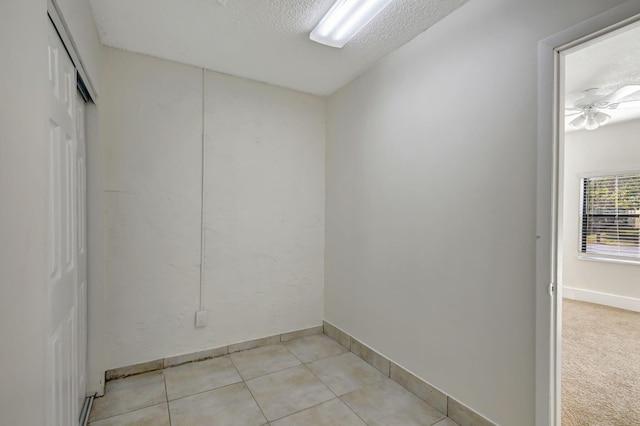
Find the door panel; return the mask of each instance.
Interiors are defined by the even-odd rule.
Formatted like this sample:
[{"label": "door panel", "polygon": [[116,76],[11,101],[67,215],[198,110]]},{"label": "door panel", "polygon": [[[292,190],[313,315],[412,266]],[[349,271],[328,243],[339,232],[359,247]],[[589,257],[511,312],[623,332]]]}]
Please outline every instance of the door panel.
[{"label": "door panel", "polygon": [[[79,184],[79,154],[84,155],[84,147],[78,147],[77,126],[76,71],[54,27],[51,23],[48,36],[49,82],[48,106],[49,118],[49,136],[47,141],[49,157],[49,190],[48,211],[49,233],[49,276],[48,285],[50,321],[48,348],[48,424],[52,426],[70,426],[78,423],[79,413],[80,387],[80,359],[83,355],[79,349],[81,341],[86,339],[81,334],[78,320],[85,321],[83,312],[79,312],[80,300],[85,289],[79,290],[79,262],[85,262],[86,256],[79,256],[79,237],[81,232],[84,239],[85,232],[80,230],[80,211],[78,199],[84,196],[79,193],[80,184],[84,189],[84,181]],[[86,266],[82,268],[86,283]]]}]

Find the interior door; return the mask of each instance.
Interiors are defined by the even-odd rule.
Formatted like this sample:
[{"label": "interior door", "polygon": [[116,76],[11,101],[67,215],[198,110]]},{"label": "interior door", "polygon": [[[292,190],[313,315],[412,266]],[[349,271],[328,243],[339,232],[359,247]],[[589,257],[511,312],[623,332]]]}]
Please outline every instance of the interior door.
[{"label": "interior door", "polygon": [[79,365],[78,301],[81,293],[78,289],[79,268],[78,243],[79,239],[78,188],[78,162],[76,86],[76,70],[51,22],[48,33],[48,137],[49,177],[48,224],[49,231],[48,248],[49,261],[48,274],[48,286],[50,325],[48,340],[48,424],[52,426],[70,426],[78,423],[79,407],[79,391],[78,387]]}]

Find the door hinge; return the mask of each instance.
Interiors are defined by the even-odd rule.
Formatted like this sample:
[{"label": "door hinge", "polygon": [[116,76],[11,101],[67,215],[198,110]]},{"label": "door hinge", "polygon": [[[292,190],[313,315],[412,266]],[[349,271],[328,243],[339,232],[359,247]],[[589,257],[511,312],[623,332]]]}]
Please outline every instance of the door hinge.
[{"label": "door hinge", "polygon": [[554,283],[550,283],[548,287],[548,292],[550,296],[554,296],[556,292],[556,287]]}]

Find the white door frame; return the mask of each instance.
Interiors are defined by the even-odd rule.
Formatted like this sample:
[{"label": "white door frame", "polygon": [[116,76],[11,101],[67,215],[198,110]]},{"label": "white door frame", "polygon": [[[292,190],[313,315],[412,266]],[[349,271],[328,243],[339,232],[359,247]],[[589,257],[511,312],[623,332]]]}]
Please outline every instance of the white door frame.
[{"label": "white door frame", "polygon": [[47,13],[53,23],[55,28],[73,63],[91,100],[95,101],[97,98],[97,93],[81,58],[78,50],[62,14],[56,0],[47,0]]},{"label": "white door frame", "polygon": [[561,416],[560,402],[561,364],[560,342],[561,313],[559,300],[561,296],[558,286],[558,269],[559,221],[560,163],[563,138],[562,119],[564,101],[562,55],[570,49],[634,22],[640,20],[640,3],[634,0],[625,3],[539,42],[538,49],[538,114],[536,232],[537,239],[536,256],[536,426],[560,426]]}]

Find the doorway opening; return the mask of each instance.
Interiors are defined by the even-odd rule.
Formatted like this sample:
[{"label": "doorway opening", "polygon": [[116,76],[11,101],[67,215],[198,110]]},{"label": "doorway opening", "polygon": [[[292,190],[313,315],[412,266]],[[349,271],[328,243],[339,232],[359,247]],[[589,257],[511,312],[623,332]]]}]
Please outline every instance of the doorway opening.
[{"label": "doorway opening", "polygon": [[640,128],[640,21],[620,25],[580,43],[557,49],[557,151],[555,264],[557,289],[554,308],[555,318],[555,422],[566,426],[595,424],[640,424],[640,330],[640,200],[640,144],[636,141]]}]

